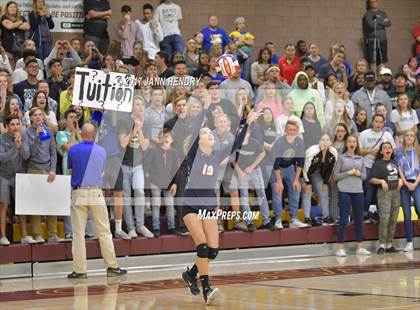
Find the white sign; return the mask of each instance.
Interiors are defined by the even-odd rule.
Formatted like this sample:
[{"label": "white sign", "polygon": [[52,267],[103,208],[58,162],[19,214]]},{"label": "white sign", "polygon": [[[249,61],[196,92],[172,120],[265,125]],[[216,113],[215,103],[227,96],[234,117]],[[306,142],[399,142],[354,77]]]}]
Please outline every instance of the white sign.
[{"label": "white sign", "polygon": [[[84,11],[83,10],[83,0],[46,0],[46,4],[51,15],[53,19],[55,27],[50,32],[83,32]],[[32,10],[32,0],[19,0],[17,2],[19,6],[19,10],[24,17],[28,19],[28,15]],[[4,6],[7,1],[2,1]]]},{"label": "white sign", "polygon": [[111,72],[112,73],[106,73],[103,71],[85,68],[76,68],[72,104],[87,107],[109,110],[128,112],[132,112],[132,104],[134,93],[134,87],[136,80],[135,76],[131,75]]},{"label": "white sign", "polygon": [[67,176],[57,175],[53,183],[48,183],[47,180],[48,175],[26,174],[16,174],[16,191],[15,200],[16,214],[23,215],[51,215],[70,216],[71,194],[71,177]]}]

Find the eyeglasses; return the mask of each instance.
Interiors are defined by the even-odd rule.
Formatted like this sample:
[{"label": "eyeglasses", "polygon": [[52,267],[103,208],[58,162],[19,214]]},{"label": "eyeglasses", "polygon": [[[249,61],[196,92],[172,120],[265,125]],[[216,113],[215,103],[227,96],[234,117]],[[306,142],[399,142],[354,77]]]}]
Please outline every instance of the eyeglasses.
[{"label": "eyeglasses", "polygon": [[27,68],[39,68],[39,66],[37,65],[31,65],[27,66]]}]

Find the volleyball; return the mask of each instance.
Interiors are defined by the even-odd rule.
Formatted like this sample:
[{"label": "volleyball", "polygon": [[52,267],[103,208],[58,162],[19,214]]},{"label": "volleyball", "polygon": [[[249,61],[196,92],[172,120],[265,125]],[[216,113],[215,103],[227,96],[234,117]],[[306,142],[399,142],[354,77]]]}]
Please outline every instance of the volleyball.
[{"label": "volleyball", "polygon": [[221,73],[221,75],[225,78],[229,78],[233,76],[236,73],[240,71],[240,67],[239,63],[236,58],[232,55],[228,54],[218,56],[217,61],[216,70]]}]

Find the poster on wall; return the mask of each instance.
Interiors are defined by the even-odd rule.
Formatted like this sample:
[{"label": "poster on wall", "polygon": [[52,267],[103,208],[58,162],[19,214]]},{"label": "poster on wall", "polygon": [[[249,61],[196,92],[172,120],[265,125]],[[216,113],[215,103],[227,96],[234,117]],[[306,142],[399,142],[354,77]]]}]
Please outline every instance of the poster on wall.
[{"label": "poster on wall", "polygon": [[132,103],[134,95],[134,86],[136,82],[135,76],[131,75],[111,72],[106,74],[104,71],[78,67],[76,69],[73,93],[72,104],[87,107],[104,110],[109,110],[127,112],[132,112]]},{"label": "poster on wall", "polygon": [[[84,19],[83,4],[83,0],[46,0],[46,4],[51,15],[53,19],[55,26],[50,32],[83,32],[83,23]],[[22,15],[26,18],[28,18],[28,13],[32,11],[32,0],[18,0],[19,8]],[[1,2],[3,9],[7,1],[3,0],[4,1]]]}]

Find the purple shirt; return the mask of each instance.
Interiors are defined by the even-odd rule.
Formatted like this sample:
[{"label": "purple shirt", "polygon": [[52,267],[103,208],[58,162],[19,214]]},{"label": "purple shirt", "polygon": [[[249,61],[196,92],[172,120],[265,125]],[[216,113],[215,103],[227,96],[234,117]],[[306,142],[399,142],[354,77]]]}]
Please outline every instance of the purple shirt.
[{"label": "purple shirt", "polygon": [[128,58],[132,56],[133,56],[133,46],[135,41],[141,41],[141,31],[140,27],[136,22],[132,21],[128,24],[129,29],[128,34],[128,35],[125,39],[122,37],[122,33],[124,30],[125,23],[123,22],[119,22],[117,26],[117,31],[119,38],[120,36],[123,52],[123,57],[127,57]]},{"label": "purple shirt", "polygon": [[83,141],[80,143],[72,146],[68,151],[68,169],[72,169],[71,184],[74,187],[86,187],[101,186],[103,183],[103,176],[106,159],[106,152],[104,148],[96,144],[92,141]]}]

